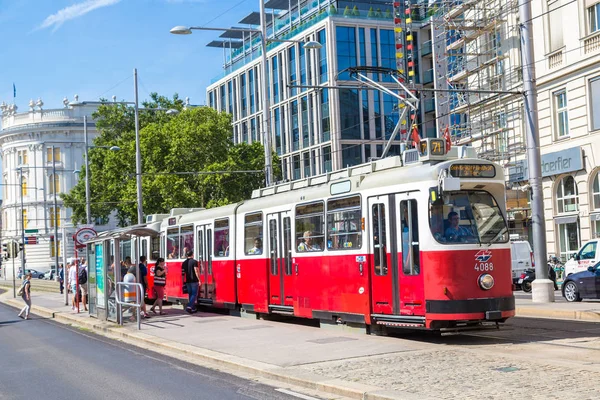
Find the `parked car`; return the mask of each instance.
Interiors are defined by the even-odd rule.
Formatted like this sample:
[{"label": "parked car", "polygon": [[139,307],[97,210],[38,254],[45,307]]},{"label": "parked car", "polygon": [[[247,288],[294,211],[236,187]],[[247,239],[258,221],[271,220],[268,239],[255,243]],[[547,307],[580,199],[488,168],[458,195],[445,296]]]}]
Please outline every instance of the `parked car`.
[{"label": "parked car", "polygon": [[582,246],[574,256],[565,263],[564,276],[567,277],[572,274],[584,271],[587,271],[587,267],[593,266],[600,261],[600,252],[597,252],[598,240],[590,240],[582,245]]},{"label": "parked car", "polygon": [[572,274],[566,278],[562,286],[562,293],[564,298],[569,302],[578,302],[585,298],[597,299],[600,298],[600,262],[595,265],[588,267],[587,271],[584,271]]},{"label": "parked car", "polygon": [[533,253],[530,245],[528,241],[512,241],[511,244],[511,254],[512,272],[512,276],[513,284],[519,285],[518,281],[524,272],[529,269],[534,268],[534,264]]},{"label": "parked car", "polygon": [[[44,277],[44,272],[42,272],[32,269],[26,269],[26,271],[31,272],[32,276],[32,278],[36,278],[43,279]],[[17,276],[19,278],[17,279],[22,279],[22,273],[20,270]]]}]

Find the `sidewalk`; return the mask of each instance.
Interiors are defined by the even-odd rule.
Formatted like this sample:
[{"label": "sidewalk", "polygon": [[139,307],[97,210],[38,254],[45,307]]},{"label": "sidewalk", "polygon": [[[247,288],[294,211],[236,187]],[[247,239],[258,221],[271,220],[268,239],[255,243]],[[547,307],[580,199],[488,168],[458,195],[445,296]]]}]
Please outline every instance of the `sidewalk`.
[{"label": "sidewalk", "polygon": [[[225,369],[229,372],[247,374],[348,398],[375,400],[473,398],[505,399],[507,385],[514,382],[516,395],[521,381],[528,381],[533,367],[526,363],[521,376],[516,372],[511,376],[499,371],[514,361],[497,357],[485,357],[467,349],[463,353],[446,345],[433,344],[428,341],[381,337],[351,333],[342,329],[317,328],[296,323],[291,324],[203,312],[192,315],[185,314],[181,307],[167,307],[168,316],[156,316],[144,321],[140,332],[132,322],[123,327],[91,318],[86,312],[78,314],[65,305],[61,294],[35,293],[33,299],[33,313],[64,323],[116,337],[139,346],[191,362]],[[517,300],[518,314],[547,318],[553,315],[573,315],[581,318],[594,317],[600,320],[600,303],[533,304],[530,300]],[[0,297],[3,303],[21,307],[22,300],[12,298],[12,293],[6,293]],[[547,375],[549,386],[556,377],[550,370]],[[475,382],[482,370],[489,371],[481,377],[481,385]],[[556,374],[564,377],[565,370],[557,370]],[[466,387],[462,385],[466,380],[472,383]],[[462,366],[460,371],[455,370],[457,365]],[[490,395],[497,392],[499,397]]]},{"label": "sidewalk", "polygon": [[554,303],[534,303],[531,299],[515,298],[516,308],[516,315],[520,317],[546,318],[559,319],[579,320],[583,321],[600,322],[600,300],[585,300],[581,302],[577,302],[571,303],[558,301]]}]

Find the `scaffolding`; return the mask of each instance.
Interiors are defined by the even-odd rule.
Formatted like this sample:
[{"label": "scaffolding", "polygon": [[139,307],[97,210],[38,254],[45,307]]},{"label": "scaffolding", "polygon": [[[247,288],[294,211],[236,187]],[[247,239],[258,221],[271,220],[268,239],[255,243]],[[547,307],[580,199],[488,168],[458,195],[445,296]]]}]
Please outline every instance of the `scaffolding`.
[{"label": "scaffolding", "polygon": [[[448,128],[455,144],[469,144],[476,147],[480,157],[499,163],[508,168],[525,149],[523,115],[522,77],[519,46],[518,7],[516,0],[467,0],[463,1],[445,1],[433,3],[436,12],[431,18],[432,63],[436,119],[435,127],[439,136]],[[426,6],[431,10],[432,2]]]}]

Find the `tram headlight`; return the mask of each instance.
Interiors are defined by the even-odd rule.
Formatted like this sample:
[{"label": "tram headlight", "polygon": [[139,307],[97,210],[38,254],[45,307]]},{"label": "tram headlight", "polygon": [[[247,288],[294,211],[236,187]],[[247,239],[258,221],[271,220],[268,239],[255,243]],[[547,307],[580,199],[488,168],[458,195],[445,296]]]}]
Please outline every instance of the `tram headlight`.
[{"label": "tram headlight", "polygon": [[495,282],[493,276],[489,274],[483,274],[479,276],[478,281],[480,287],[485,290],[489,290],[493,287]]}]

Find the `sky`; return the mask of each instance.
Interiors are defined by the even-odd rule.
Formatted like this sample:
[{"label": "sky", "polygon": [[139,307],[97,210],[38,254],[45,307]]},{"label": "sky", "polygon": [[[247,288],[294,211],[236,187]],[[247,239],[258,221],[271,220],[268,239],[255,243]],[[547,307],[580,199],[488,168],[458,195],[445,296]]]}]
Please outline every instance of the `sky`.
[{"label": "sky", "polygon": [[80,101],[92,101],[116,95],[118,100],[134,101],[133,69],[138,68],[139,93],[140,101],[148,98],[152,91],[169,97],[178,92],[180,98],[190,97],[191,104],[205,104],[206,90],[212,79],[222,73],[223,55],[222,50],[205,46],[221,34],[215,31],[196,31],[191,35],[173,35],[168,32],[175,25],[217,27],[231,27],[250,12],[258,10],[259,2],[255,0],[0,0],[0,102],[13,103],[13,82],[16,88],[16,103],[20,112],[27,111],[29,100],[42,98],[45,109],[62,108],[65,95],[70,100],[78,93]]}]

